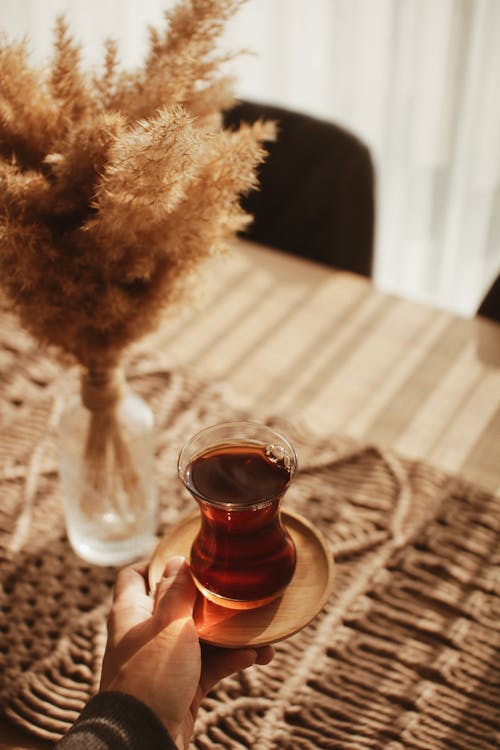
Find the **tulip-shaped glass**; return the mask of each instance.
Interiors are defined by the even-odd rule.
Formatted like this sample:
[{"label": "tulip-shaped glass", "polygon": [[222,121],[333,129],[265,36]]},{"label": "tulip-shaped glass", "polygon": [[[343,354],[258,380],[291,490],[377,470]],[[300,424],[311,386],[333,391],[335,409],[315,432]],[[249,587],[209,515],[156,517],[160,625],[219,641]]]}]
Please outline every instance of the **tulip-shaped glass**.
[{"label": "tulip-shaped glass", "polygon": [[203,430],[190,439],[181,450],[178,463],[179,476],[200,507],[201,527],[192,544],[190,557],[191,571],[197,586],[207,598],[222,606],[238,609],[249,609],[267,604],[280,595],[291,581],[295,569],[296,557],[295,546],[280,517],[281,500],[293,477],[297,466],[296,452],[290,442],[278,432],[258,423],[239,421],[219,424]]}]

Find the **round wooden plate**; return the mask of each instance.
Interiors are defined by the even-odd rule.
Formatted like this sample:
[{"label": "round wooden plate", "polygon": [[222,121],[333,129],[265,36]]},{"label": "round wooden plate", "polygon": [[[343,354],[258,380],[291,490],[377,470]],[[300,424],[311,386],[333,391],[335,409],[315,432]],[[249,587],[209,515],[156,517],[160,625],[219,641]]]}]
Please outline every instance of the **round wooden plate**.
[{"label": "round wooden plate", "polygon": [[[282,519],[296,546],[297,556],[296,569],[292,580],[281,597],[266,605],[255,609],[245,610],[228,609],[214,604],[199,593],[195,604],[194,617],[200,639],[210,644],[230,648],[267,645],[286,638],[299,631],[317,615],[326,602],[333,589],[334,575],[333,557],[323,537],[308,521],[298,514],[282,511]],[[173,555],[182,555],[189,559],[191,544],[199,529],[201,516],[197,512],[182,520],[168,531],[158,544],[149,566],[148,577],[150,590],[155,591],[157,583],[161,579],[166,561]]]}]

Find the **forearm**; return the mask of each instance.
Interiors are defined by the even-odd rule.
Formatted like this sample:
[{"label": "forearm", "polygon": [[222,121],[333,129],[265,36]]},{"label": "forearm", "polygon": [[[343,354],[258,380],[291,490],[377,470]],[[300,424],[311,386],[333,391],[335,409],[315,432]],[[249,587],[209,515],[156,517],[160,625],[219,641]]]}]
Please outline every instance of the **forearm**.
[{"label": "forearm", "polygon": [[133,697],[124,693],[105,691],[97,695],[88,702],[80,716],[70,730],[56,745],[56,750],[145,750],[178,750],[165,728],[156,715],[144,704]]}]

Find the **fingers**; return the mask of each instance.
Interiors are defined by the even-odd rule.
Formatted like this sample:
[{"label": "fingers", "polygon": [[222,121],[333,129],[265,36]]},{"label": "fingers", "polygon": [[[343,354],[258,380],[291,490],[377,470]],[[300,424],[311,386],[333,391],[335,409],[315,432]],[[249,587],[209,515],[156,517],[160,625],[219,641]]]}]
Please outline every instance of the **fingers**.
[{"label": "fingers", "polygon": [[266,665],[270,663],[274,657],[275,651],[272,646],[268,645],[263,647],[257,648],[257,658],[255,663],[259,665]]},{"label": "fingers", "polygon": [[141,597],[147,595],[145,574],[147,570],[147,562],[142,561],[123,568],[118,572],[115,582],[113,600],[115,602],[122,598],[134,600],[137,597]]},{"label": "fingers", "polygon": [[148,593],[146,579],[148,563],[144,561],[126,567],[118,572],[115,584],[113,605],[108,616],[108,637],[113,644],[118,644],[128,631],[139,625],[150,623],[149,638],[177,619],[187,617],[191,618],[196,592],[188,567],[183,557],[172,557],[166,564],[163,577],[157,588],[155,602]]},{"label": "fingers", "polygon": [[145,562],[125,567],[119,571],[116,578],[113,597],[113,604],[107,618],[108,638],[115,646],[131,628],[150,619],[153,611],[153,603],[146,591],[146,582],[144,576],[147,566]]},{"label": "fingers", "polygon": [[267,646],[254,649],[253,648],[237,649],[233,650],[203,645],[202,650],[202,673],[200,682],[202,689],[205,694],[218,682],[225,677],[236,672],[241,671],[256,664],[264,665],[269,663],[272,659],[274,655],[274,650],[271,646]]},{"label": "fingers", "polygon": [[165,627],[168,623],[180,618],[192,617],[193,609],[196,596],[196,588],[194,584],[185,558],[177,556],[170,559],[166,564],[162,580],[158,584],[156,595],[154,617],[159,627]]},{"label": "fingers", "polygon": [[247,668],[255,664],[257,657],[257,652],[252,649],[245,649],[231,650],[204,646],[202,650],[202,671],[200,681],[201,688],[204,694],[208,693],[213,686],[217,684],[220,680],[229,675]]}]

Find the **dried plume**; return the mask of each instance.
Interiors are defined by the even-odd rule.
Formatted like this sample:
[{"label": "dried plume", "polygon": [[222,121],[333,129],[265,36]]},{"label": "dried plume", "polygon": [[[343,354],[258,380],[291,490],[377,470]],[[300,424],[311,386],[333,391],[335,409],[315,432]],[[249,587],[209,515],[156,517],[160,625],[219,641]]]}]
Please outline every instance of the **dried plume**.
[{"label": "dried plume", "polygon": [[117,43],[107,40],[102,70],[92,74],[82,69],[81,52],[62,17],[56,21],[53,58],[46,70],[31,66],[26,41],[0,43],[0,292],[35,339],[73,358],[85,368],[81,396],[91,415],[85,453],[88,467],[82,506],[91,518],[104,502],[117,509],[122,502],[122,487],[129,496],[130,534],[140,520],[144,503],[134,466],[114,411],[119,392],[117,370],[124,349],[156,326],[162,315],[175,310],[192,289],[192,276],[205,258],[224,249],[232,235],[251,219],[240,209],[240,196],[257,185],[256,168],[265,157],[264,141],[275,137],[273,124],[258,122],[229,133],[221,128],[221,111],[232,103],[231,82],[220,71],[228,56],[217,54],[217,43],[227,21],[243,0],[184,0],[165,16],[165,29],[150,29],[149,49],[143,66],[133,72],[120,70]]},{"label": "dried plume", "polygon": [[2,38],[0,50],[0,287],[28,330],[43,344],[54,345],[87,367],[97,361],[117,362],[124,348],[156,326],[163,313],[171,311],[184,299],[192,273],[204,258],[224,248],[229,238],[250,219],[240,209],[239,196],[256,186],[256,167],[265,157],[264,140],[274,137],[273,125],[260,123],[229,133],[220,128],[220,112],[232,102],[230,82],[220,71],[228,56],[217,54],[217,43],[228,19],[242,4],[241,0],[195,0],[181,2],[165,15],[164,29],[150,29],[149,48],[143,66],[133,71],[120,71],[117,44],[107,40],[102,70],[91,74],[82,68],[81,51],[61,16],[55,25],[53,57],[47,70],[30,66],[26,41],[11,43]]}]

